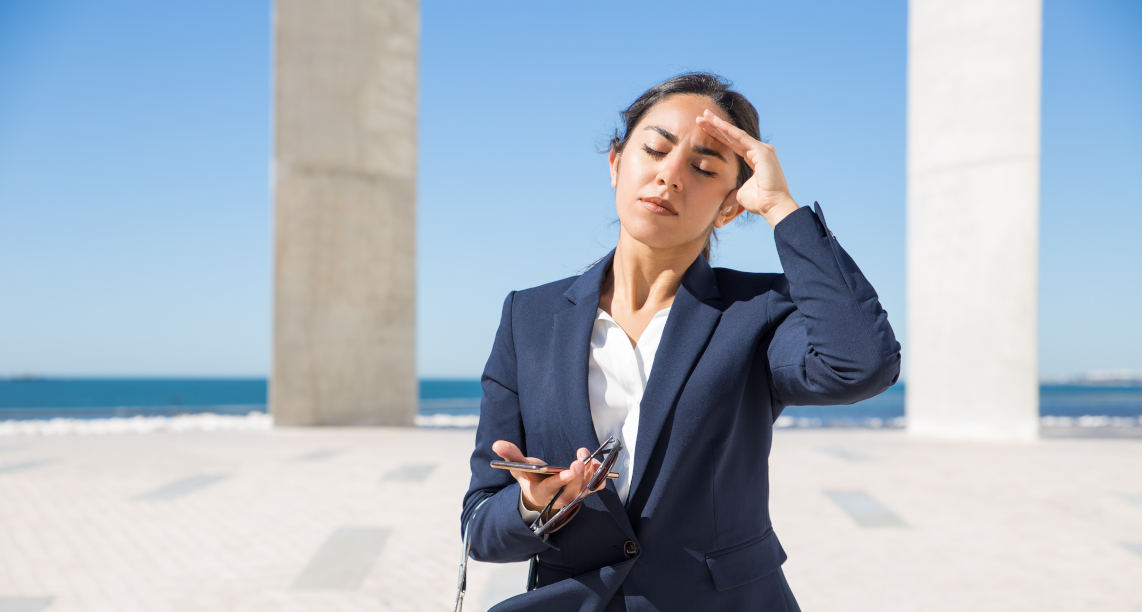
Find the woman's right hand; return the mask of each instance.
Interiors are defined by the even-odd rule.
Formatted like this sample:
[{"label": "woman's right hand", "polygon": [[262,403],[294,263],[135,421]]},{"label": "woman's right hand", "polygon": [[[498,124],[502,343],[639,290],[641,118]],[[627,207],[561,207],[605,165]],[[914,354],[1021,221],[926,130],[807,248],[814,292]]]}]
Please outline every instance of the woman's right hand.
[{"label": "woman's right hand", "polygon": [[[569,503],[577,496],[601,465],[599,459],[592,459],[588,465],[581,460],[590,455],[590,451],[582,446],[577,452],[577,460],[572,463],[567,470],[551,475],[513,470],[509,470],[512,475],[520,484],[524,506],[529,510],[538,511],[542,510],[561,487],[565,488],[553,505],[551,512],[556,511]],[[543,460],[532,457],[524,457],[521,450],[513,442],[498,440],[491,445],[493,451],[506,461],[523,462],[539,465],[547,464]],[[605,487],[605,480],[592,493]]]}]

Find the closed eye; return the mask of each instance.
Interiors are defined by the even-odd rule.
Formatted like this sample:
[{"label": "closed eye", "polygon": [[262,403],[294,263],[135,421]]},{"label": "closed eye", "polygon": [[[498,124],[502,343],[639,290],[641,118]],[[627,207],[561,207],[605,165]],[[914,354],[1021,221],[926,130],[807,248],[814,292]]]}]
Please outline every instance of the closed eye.
[{"label": "closed eye", "polygon": [[[644,144],[642,146],[643,150],[655,159],[661,159],[667,153],[655,150]],[[709,177],[715,177],[718,173],[704,170],[697,166],[691,166],[697,171],[703,175]]]},{"label": "closed eye", "polygon": [[655,150],[644,144],[642,148],[650,155],[655,159],[659,159],[665,155],[665,153],[660,151]]}]

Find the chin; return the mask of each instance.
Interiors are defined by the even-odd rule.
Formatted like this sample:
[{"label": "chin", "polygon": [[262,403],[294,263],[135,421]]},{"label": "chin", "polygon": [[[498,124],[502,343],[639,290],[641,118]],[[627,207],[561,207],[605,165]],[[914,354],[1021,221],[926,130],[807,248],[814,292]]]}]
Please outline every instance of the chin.
[{"label": "chin", "polygon": [[623,225],[626,234],[632,239],[651,248],[658,249],[666,249],[677,248],[686,244],[686,241],[674,236],[672,232],[663,231],[662,228],[651,227],[651,223],[641,224]]}]

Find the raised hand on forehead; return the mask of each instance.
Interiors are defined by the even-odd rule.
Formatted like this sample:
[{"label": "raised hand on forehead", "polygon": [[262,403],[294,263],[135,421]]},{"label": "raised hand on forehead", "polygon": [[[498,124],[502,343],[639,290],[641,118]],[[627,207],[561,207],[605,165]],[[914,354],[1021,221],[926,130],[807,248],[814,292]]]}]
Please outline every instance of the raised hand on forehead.
[{"label": "raised hand on forehead", "polygon": [[753,170],[753,175],[735,192],[736,199],[746,210],[764,216],[772,227],[798,206],[791,196],[774,147],[755,138],[707,109],[696,120],[697,124],[713,137],[725,144],[735,153],[743,158]]}]

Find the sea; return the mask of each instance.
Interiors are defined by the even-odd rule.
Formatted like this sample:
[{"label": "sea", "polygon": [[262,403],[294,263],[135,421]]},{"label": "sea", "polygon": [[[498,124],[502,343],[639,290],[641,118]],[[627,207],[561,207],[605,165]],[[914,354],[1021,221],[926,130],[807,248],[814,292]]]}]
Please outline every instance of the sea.
[{"label": "sea", "polygon": [[[173,422],[218,424],[236,421],[266,428],[271,422],[267,413],[267,378],[42,378],[26,377],[0,379],[0,433],[22,431],[78,432],[161,429]],[[1131,429],[1142,434],[1142,385],[1124,386],[1081,384],[1044,384],[1040,386],[1040,421],[1043,428],[1093,430],[1102,428]],[[906,426],[904,400],[905,383],[900,383],[874,398],[845,406],[792,406],[785,409],[775,426],[794,428],[902,428]],[[418,425],[426,427],[475,427],[478,421],[481,389],[478,379],[423,379],[419,381]],[[115,423],[134,423],[133,427],[115,427]]]}]

